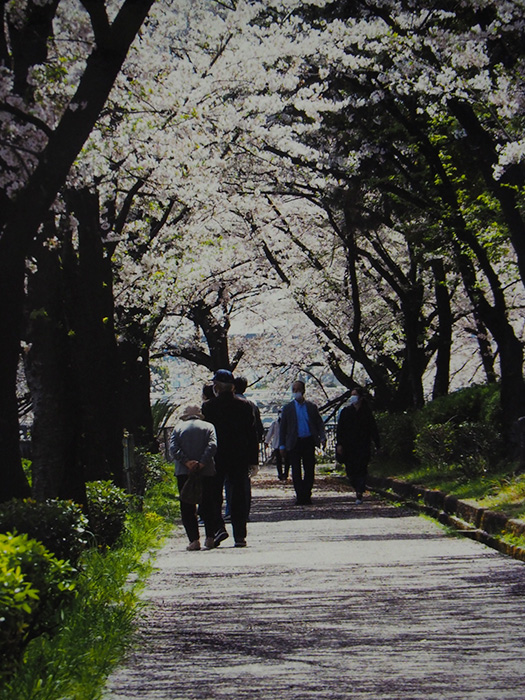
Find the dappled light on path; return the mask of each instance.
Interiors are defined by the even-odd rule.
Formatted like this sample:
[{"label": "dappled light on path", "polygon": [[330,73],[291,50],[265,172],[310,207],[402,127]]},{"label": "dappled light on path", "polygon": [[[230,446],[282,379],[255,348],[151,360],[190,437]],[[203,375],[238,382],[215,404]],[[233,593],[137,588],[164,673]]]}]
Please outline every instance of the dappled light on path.
[{"label": "dappled light on path", "polygon": [[216,550],[186,553],[184,536],[179,531],[162,550],[145,596],[149,602],[139,626],[137,641],[123,667],[110,678],[105,700],[138,698],[177,700],[320,698],[334,700],[365,698],[372,700],[470,700],[521,700],[525,695],[521,656],[525,634],[525,566],[469,540],[450,537],[436,524],[368,497],[362,507],[353,504],[353,494],[327,480],[318,480],[312,506],[294,506],[291,486],[272,481],[263,474],[255,479],[252,515],[248,535],[248,549],[237,550],[227,541]]}]

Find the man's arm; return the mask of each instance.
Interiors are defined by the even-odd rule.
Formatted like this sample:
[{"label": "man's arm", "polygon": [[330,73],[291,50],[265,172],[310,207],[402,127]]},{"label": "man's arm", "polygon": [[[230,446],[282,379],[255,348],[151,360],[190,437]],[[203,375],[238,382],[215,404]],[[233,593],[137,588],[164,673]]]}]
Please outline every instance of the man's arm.
[{"label": "man's arm", "polygon": [[211,424],[208,433],[208,437],[207,444],[199,460],[201,464],[204,464],[212,459],[215,454],[217,450],[217,441],[215,428]]},{"label": "man's arm", "polygon": [[285,451],[286,447],[286,439],[288,427],[288,410],[286,406],[285,406],[282,411],[279,432],[279,447],[281,451]]},{"label": "man's arm", "polygon": [[326,434],[325,429],[324,422],[320,413],[316,405],[311,402],[309,406],[308,405],[310,419],[313,419],[313,423],[320,443],[324,446],[326,445]]}]

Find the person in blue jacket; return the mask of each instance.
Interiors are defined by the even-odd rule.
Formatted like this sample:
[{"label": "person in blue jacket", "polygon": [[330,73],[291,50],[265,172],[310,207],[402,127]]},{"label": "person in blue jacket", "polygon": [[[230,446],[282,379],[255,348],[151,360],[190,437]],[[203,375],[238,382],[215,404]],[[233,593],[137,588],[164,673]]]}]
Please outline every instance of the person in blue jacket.
[{"label": "person in blue jacket", "polygon": [[292,386],[293,400],[283,407],[280,425],[280,448],[283,459],[288,459],[291,469],[297,505],[310,505],[315,472],[315,447],[326,445],[326,436],[323,420],[315,403],[305,400],[305,383],[297,379]]}]

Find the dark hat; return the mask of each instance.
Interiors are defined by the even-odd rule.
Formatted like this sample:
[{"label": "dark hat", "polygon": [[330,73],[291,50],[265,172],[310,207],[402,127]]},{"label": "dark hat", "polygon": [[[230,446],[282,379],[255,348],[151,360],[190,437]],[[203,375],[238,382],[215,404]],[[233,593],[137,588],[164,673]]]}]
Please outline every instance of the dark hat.
[{"label": "dark hat", "polygon": [[220,382],[227,384],[234,384],[234,378],[232,372],[228,370],[224,369],[220,369],[215,372],[212,381]]}]

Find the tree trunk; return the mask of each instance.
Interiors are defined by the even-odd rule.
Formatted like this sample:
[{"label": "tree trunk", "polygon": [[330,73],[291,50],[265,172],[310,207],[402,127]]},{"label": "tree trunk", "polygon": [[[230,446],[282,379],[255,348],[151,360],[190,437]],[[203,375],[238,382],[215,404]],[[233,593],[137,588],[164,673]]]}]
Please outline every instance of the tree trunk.
[{"label": "tree trunk", "polygon": [[406,408],[421,408],[424,404],[423,376],[426,366],[425,352],[420,340],[423,335],[422,320],[422,307],[423,291],[419,284],[415,283],[403,296],[401,303],[403,315],[403,325],[405,336],[406,368],[408,372],[411,390],[411,405]]},{"label": "tree trunk", "polygon": [[475,329],[472,330],[477,339],[479,351],[487,383],[493,383],[497,382],[497,375],[494,367],[495,357],[491,347],[488,331],[484,323],[480,320],[479,315],[476,309],[474,309]]},{"label": "tree trunk", "polygon": [[432,398],[436,399],[440,396],[446,396],[449,390],[452,337],[452,315],[445,271],[442,259],[436,258],[431,261],[431,267],[434,278],[434,288],[439,325],[438,334],[438,344],[436,356],[436,370],[434,380]]},{"label": "tree trunk", "polygon": [[121,373],[114,327],[114,312],[110,261],[105,256],[100,233],[98,196],[85,189],[68,193],[68,200],[78,221],[78,231],[79,245],[77,263],[73,249],[65,258],[65,265],[70,271],[70,325],[74,333],[74,365],[78,383],[81,410],[83,439],[81,449],[81,456],[87,480],[112,479],[121,486],[123,475],[121,401]]},{"label": "tree trunk", "polygon": [[512,169],[512,182],[495,180],[493,168],[498,159],[497,148],[490,133],[485,130],[471,105],[465,102],[455,99],[449,101],[449,106],[453,115],[457,118],[467,135],[471,145],[470,152],[478,165],[488,189],[498,200],[501,207],[501,211],[509,232],[512,245],[516,254],[518,267],[522,282],[525,286],[525,223],[522,213],[522,209],[517,192],[522,189],[525,183],[523,165],[515,165]]},{"label": "tree trunk", "polygon": [[151,451],[158,449],[155,440],[151,408],[150,391],[151,381],[149,363],[149,347],[144,346],[125,338],[118,346],[120,361],[122,369],[122,418],[124,429],[134,436],[135,445]]},{"label": "tree trunk", "polygon": [[57,251],[41,248],[37,259],[38,271],[28,277],[28,314],[27,337],[29,348],[25,359],[26,375],[32,398],[34,419],[32,430],[32,495],[38,500],[53,498],[70,499],[78,503],[86,504],[85,481],[83,471],[78,459],[78,448],[80,436],[78,396],[75,377],[72,372],[70,346],[64,314],[64,280]]},{"label": "tree trunk", "polygon": [[214,372],[219,369],[231,369],[229,352],[228,335],[230,324],[227,315],[222,323],[215,317],[212,311],[212,307],[202,300],[193,304],[189,312],[189,317],[203,332],[209,349],[209,353],[211,361],[211,368]]},{"label": "tree trunk", "polygon": [[19,449],[19,431],[16,398],[16,377],[19,354],[21,326],[23,317],[24,277],[25,260],[32,242],[65,181],[71,166],[92,130],[119,73],[130,46],[151,7],[153,0],[125,0],[111,26],[103,34],[105,41],[97,46],[87,61],[85,70],[72,101],[77,106],[82,105],[82,109],[67,109],[40,156],[38,165],[8,211],[4,212],[0,234],[0,327],[4,334],[0,355],[0,399],[2,406],[0,413],[0,500],[28,495],[28,485],[21,467]]},{"label": "tree trunk", "polygon": [[17,370],[20,355],[19,350],[20,346],[19,342],[23,310],[24,260],[7,253],[2,246],[0,237],[0,329],[2,329],[2,341],[0,345],[0,502],[15,498],[30,497],[30,488],[21,465],[18,412],[16,389]]},{"label": "tree trunk", "polygon": [[476,276],[470,259],[458,250],[457,257],[465,288],[479,320],[488,328],[497,345],[500,358],[501,390],[501,405],[505,430],[509,435],[516,420],[525,414],[525,383],[523,379],[523,347],[507,317],[507,312],[503,295],[500,290],[493,286],[494,298],[494,303],[490,305],[484,296],[477,282]]}]

